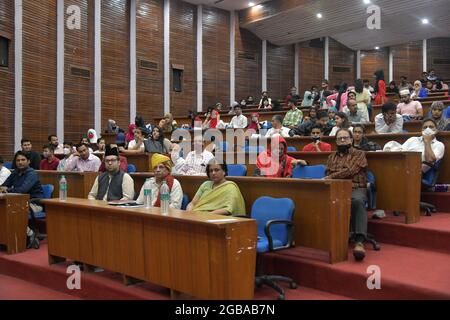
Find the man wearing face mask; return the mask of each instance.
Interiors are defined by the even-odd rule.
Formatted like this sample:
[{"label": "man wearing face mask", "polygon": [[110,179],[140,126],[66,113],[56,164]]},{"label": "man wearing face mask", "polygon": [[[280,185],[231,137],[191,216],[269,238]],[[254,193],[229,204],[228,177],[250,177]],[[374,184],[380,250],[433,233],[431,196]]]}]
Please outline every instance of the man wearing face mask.
[{"label": "man wearing face mask", "polygon": [[402,146],[402,151],[406,151],[421,152],[422,156],[422,172],[428,171],[435,163],[443,158],[445,151],[445,145],[441,142],[436,139],[436,135],[438,132],[437,126],[435,121],[431,119],[426,119],[428,120],[423,121],[422,130],[422,137],[412,137],[405,142]]},{"label": "man wearing face mask", "polygon": [[351,216],[351,221],[350,230],[353,231],[356,237],[356,243],[353,252],[355,260],[359,261],[363,260],[365,256],[364,241],[367,236],[367,212],[365,206],[367,198],[367,182],[366,171],[368,164],[364,151],[358,150],[352,147],[353,141],[351,130],[344,128],[340,128],[336,134],[336,139],[337,151],[331,154],[328,159],[325,179],[348,179],[352,181],[352,193]]},{"label": "man wearing face mask", "polygon": [[60,160],[54,156],[54,150],[55,150],[53,145],[49,144],[50,145],[44,145],[43,148],[43,160],[41,160],[40,165],[40,170],[53,170],[51,171],[57,170]]},{"label": "man wearing face mask", "polygon": [[73,143],[71,142],[67,142],[65,141],[63,145],[64,145],[63,154],[64,154],[64,158],[60,160],[57,169],[57,171],[65,171],[66,164],[73,158]]}]

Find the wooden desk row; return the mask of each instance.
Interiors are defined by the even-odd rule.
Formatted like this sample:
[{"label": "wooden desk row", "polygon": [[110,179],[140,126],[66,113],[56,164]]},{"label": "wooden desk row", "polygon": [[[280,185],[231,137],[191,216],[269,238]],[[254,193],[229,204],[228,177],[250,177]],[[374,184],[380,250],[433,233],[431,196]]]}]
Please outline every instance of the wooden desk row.
[{"label": "wooden desk row", "polygon": [[109,206],[103,201],[69,198],[66,202],[55,199],[43,201],[46,207],[49,263],[53,264],[70,259],[123,274],[125,284],[143,280],[202,299],[253,299],[256,253],[257,229],[256,221],[251,219],[233,218],[208,214],[202,214],[171,209],[167,215],[161,214],[159,208],[120,208]]}]

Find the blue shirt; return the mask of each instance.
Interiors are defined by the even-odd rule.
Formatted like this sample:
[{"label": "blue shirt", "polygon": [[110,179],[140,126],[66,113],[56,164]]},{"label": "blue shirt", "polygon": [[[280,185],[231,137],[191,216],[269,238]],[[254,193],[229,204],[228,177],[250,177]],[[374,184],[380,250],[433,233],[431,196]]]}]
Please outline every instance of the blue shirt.
[{"label": "blue shirt", "polygon": [[14,170],[2,186],[7,187],[8,193],[30,194],[30,199],[41,199],[43,196],[43,190],[37,173],[33,168],[28,167],[25,171]]}]

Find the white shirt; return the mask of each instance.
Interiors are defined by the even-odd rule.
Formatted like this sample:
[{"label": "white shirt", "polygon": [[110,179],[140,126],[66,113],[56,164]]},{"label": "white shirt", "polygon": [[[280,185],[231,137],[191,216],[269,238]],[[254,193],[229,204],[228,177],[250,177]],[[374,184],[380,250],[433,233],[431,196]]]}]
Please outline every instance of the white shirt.
[{"label": "white shirt", "polygon": [[246,128],[247,126],[247,117],[241,114],[240,116],[234,116],[231,120],[230,124],[231,128]]},{"label": "white shirt", "polygon": [[280,135],[285,138],[291,137],[289,135],[289,133],[290,129],[286,127],[282,127],[281,129],[276,129],[272,127],[272,128],[268,130],[265,136],[267,138],[269,138],[273,136]]},{"label": "white shirt", "polygon": [[[330,136],[335,136],[337,132],[340,128],[341,127],[334,126],[332,129],[332,130],[329,135]],[[353,128],[352,126],[348,128],[353,134]]]},{"label": "white shirt", "polygon": [[[132,140],[128,143],[128,150],[137,150],[136,145],[137,147],[137,143],[134,139]],[[141,152],[145,152],[145,146],[143,141],[139,149]],[[145,138],[144,141],[146,140]]]},{"label": "white shirt", "polygon": [[214,155],[210,152],[205,150],[200,154],[198,154],[194,151],[189,152],[185,159],[179,156],[178,152],[172,152],[171,156],[174,166],[172,170],[172,174],[187,175],[193,175],[191,176],[199,175],[206,176],[206,167],[209,162],[214,159]]},{"label": "white shirt", "polygon": [[380,134],[381,133],[401,133],[403,130],[403,118],[400,114],[396,114],[396,121],[393,123],[389,125],[386,124],[382,112],[375,117],[375,131]]},{"label": "white shirt", "polygon": [[[422,156],[422,161],[425,161],[425,146],[423,141],[423,137],[410,137],[402,146],[402,151],[421,152]],[[445,145],[441,142],[434,138],[431,142],[431,148],[436,158],[436,162],[443,158],[445,151]]]},{"label": "white shirt", "polygon": [[[169,208],[181,209],[182,200],[183,196],[183,192],[181,186],[181,185],[177,179],[174,179],[174,181],[170,194]],[[150,183],[152,198],[151,196],[152,202],[153,207],[156,202],[160,187],[156,183],[156,178],[150,178]],[[138,199],[135,201],[139,204],[144,204],[144,186],[142,186]]]},{"label": "white shirt", "polygon": [[10,176],[11,172],[10,170],[3,166],[2,167],[0,171],[0,185],[1,185],[6,181],[9,176]]},{"label": "white shirt", "polygon": [[[133,200],[134,198],[134,182],[130,175],[126,172],[123,177],[122,186],[122,192],[123,196],[121,200]],[[98,192],[98,175],[95,180],[94,184],[88,196],[89,201],[90,200],[96,200],[96,199]],[[107,199],[109,188],[109,184],[103,199],[105,201],[107,201]],[[111,176],[109,176],[109,182],[111,182]]]}]

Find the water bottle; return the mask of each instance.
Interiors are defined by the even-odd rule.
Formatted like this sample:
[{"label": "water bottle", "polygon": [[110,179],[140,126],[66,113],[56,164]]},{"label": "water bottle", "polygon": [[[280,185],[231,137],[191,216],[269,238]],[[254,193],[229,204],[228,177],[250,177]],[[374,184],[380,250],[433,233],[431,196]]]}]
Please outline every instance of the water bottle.
[{"label": "water bottle", "polygon": [[151,208],[152,206],[152,192],[151,187],[150,180],[151,179],[147,178],[144,184],[144,207],[147,208]]},{"label": "water bottle", "polygon": [[160,188],[160,198],[161,206],[160,211],[161,209],[161,214],[168,214],[169,210],[170,197],[170,193],[169,188],[165,180],[164,179],[163,183]]},{"label": "water bottle", "polygon": [[59,200],[62,201],[66,201],[67,199],[67,181],[64,175],[63,175],[60,180],[59,185]]}]

